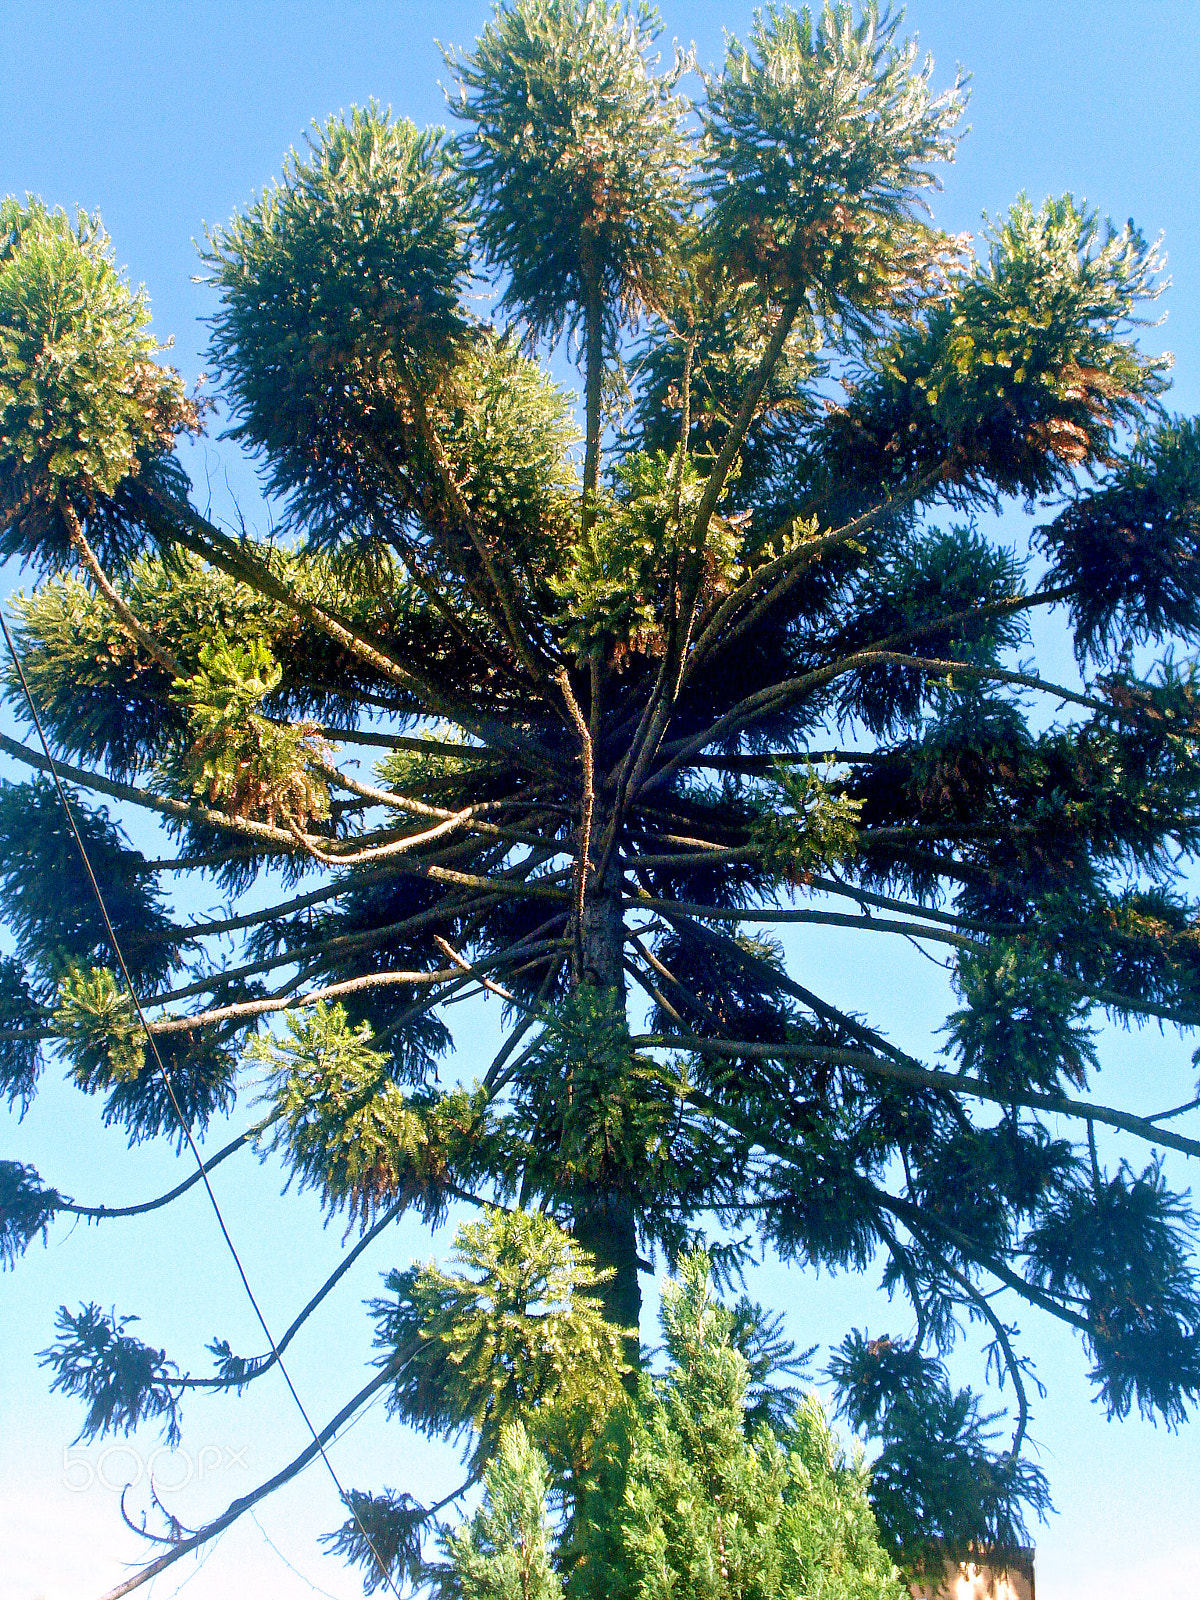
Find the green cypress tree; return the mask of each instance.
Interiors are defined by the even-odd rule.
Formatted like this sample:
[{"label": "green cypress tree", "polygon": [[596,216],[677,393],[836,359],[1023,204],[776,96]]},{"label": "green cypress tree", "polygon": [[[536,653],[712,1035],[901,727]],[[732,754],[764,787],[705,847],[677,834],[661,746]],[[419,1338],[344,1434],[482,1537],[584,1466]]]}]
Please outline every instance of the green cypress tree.
[{"label": "green cypress tree", "polygon": [[681,1593],[703,1600],[795,1600],[818,1595],[841,1600],[900,1600],[903,1592],[895,1566],[883,1546],[867,1498],[867,1473],[861,1461],[850,1467],[837,1450],[820,1403],[811,1395],[777,1434],[764,1422],[754,1423],[747,1408],[751,1367],[739,1346],[737,1318],[711,1296],[709,1256],[699,1248],[680,1261],[678,1278],[664,1286],[661,1319],[669,1368],[663,1379],[645,1377],[637,1409],[615,1414],[607,1452],[578,1518],[570,1592],[623,1600],[665,1600]]},{"label": "green cypress tree", "polygon": [[[455,1200],[541,1211],[571,1229],[581,1273],[633,1388],[644,1255],[677,1255],[716,1218],[715,1263],[733,1272],[744,1228],[796,1264],[869,1268],[911,1302],[912,1336],[846,1340],[835,1366],[846,1414],[882,1448],[875,1500],[896,1548],[1013,1541],[1047,1484],[1023,1459],[1029,1371],[1010,1319],[1025,1304],[1079,1332],[1104,1407],[1181,1421],[1200,1390],[1200,1310],[1188,1208],[1145,1145],[1198,1152],[1179,1124],[1096,1103],[1088,1094],[1098,1016],[1191,1028],[1200,1018],[1197,913],[1182,876],[1197,846],[1200,431],[1165,411],[1166,369],[1135,337],[1160,284],[1155,250],[1067,198],[1016,205],[971,249],[935,229],[922,204],[954,150],[962,110],[876,8],[768,9],[687,100],[687,60],[661,68],[653,12],[598,0],[508,0],[454,67],[458,135],[419,130],[373,106],[322,126],[270,190],[207,240],[214,370],[232,427],[285,516],[284,538],[229,532],[194,506],[175,442],[210,422],[165,364],[99,222],[9,200],[0,211],[0,549],[39,575],[16,605],[20,648],[172,1092],[126,994],[36,745],[0,737],[28,778],[0,790],[0,871],[15,956],[0,964],[0,1074],[11,1104],[29,1105],[47,1052],[132,1140],[182,1137],[171,1096],[197,1136],[231,1109],[248,1073],[272,1072],[269,1107],[213,1159],[274,1141],[286,1165],[374,1241],[404,1205],[436,1221]],[[948,1068],[896,1047],[886,1029],[814,992],[755,925],[859,929],[866,961],[908,938],[949,960],[961,1003],[947,1023]],[[46,1358],[98,1431],[174,1413],[173,1365],[92,1305],[68,1312]],[[6,1265],[59,1217],[99,1214],[13,1160],[0,1166],[0,1260]],[[1017,1395],[1013,1443],[997,1447],[976,1396],[951,1392],[939,1357],[972,1321]],[[436,1077],[452,1046],[442,1003],[487,989],[503,995],[509,1031],[498,1057]],[[286,897],[195,923],[173,916],[165,887],[192,873],[237,898],[270,871]],[[1056,683],[1029,661],[1028,620],[1041,611],[1075,653],[1079,681]],[[1027,550],[999,548],[975,519],[1005,495],[1032,508]],[[425,1513],[400,1492],[360,1503],[407,1553]],[[562,336],[582,365],[584,437],[544,360]],[[149,861],[104,809],[114,801],[160,819],[169,842]],[[213,1386],[243,1386],[272,1364],[217,1344]],[[481,275],[496,289],[503,329],[471,311]],[[1096,1124],[1125,1139],[1114,1168],[1101,1166]]]},{"label": "green cypress tree", "polygon": [[485,1470],[486,1501],[468,1525],[449,1534],[446,1541],[453,1576],[444,1589],[467,1600],[560,1600],[563,1584],[551,1564],[545,1490],[546,1460],[531,1446],[520,1422],[508,1423],[501,1433],[498,1452]]}]

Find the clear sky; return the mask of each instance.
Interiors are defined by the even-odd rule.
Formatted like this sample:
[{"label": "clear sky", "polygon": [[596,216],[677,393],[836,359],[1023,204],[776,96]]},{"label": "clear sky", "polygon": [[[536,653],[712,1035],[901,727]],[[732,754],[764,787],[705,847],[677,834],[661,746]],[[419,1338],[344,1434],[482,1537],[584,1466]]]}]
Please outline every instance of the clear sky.
[{"label": "clear sky", "polygon": [[[175,336],[173,358],[190,380],[202,371],[208,292],[195,282],[194,240],[264,186],[311,121],[373,97],[420,122],[444,120],[436,38],[469,43],[488,12],[481,0],[290,0],[0,3],[0,193],[34,191],[50,203],[99,209],[133,278],[149,287],[159,337]],[[1024,189],[1036,200],[1067,190],[1166,239],[1174,284],[1162,303],[1170,320],[1145,338],[1177,355],[1175,409],[1200,412],[1200,229],[1195,165],[1200,147],[1200,2],[1188,0],[912,0],[907,19],[948,84],[958,61],[974,75],[970,133],[935,210],[942,225],[970,232]],[[141,1336],[204,1371],[203,1342],[218,1334],[246,1353],[261,1343],[209,1214],[194,1191],[177,1207],[124,1226],[59,1228],[0,1283],[0,1600],[74,1600],[107,1590],[146,1548],[120,1525],[117,1486],[138,1473],[157,1440],[118,1454],[97,1443],[66,1456],[81,1419],[76,1403],[47,1396],[35,1352],[49,1342],[56,1305],[90,1298],[142,1315]],[[1200,1539],[1195,1514],[1200,1428],[1172,1436],[1137,1419],[1108,1425],[1090,1399],[1083,1354],[1068,1333],[1026,1313],[1022,1328],[1050,1394],[1036,1406],[1033,1428],[1059,1511],[1037,1534],[1040,1600],[1186,1599],[1200,1593]],[[152,1592],[208,1600],[253,1593],[257,1600],[358,1595],[358,1580],[319,1552],[314,1536],[342,1520],[332,1489],[318,1467],[219,1541],[201,1563],[181,1562]],[[241,1401],[194,1402],[187,1408],[184,1453],[157,1463],[162,1484],[192,1477],[168,1502],[187,1523],[202,1521],[301,1449],[306,1437],[282,1386],[268,1379]],[[26,1122],[0,1119],[0,1155],[36,1163],[46,1179],[82,1200],[128,1201],[159,1192],[182,1175],[163,1149],[126,1150],[121,1136],[98,1129],[97,1105],[58,1085],[53,1068]],[[280,1197],[278,1171],[250,1160],[220,1168],[217,1191],[272,1324],[282,1328],[336,1262],[343,1243],[307,1197]],[[948,1004],[939,975],[916,954],[875,951],[826,935],[794,947],[816,988],[889,1022],[896,1040],[928,1055]],[[295,1347],[293,1375],[315,1418],[327,1418],[362,1383],[371,1327],[358,1302],[377,1290],[379,1271],[446,1246],[406,1221],[360,1262]],[[798,1342],[830,1344],[851,1324],[907,1332],[905,1317],[860,1280],[789,1274],[766,1264],[753,1285],[760,1298],[785,1310]],[[454,1455],[389,1422],[378,1406],[334,1450],[346,1482],[430,1495],[456,1482]],[[1104,1036],[1102,1098],[1146,1110],[1187,1098],[1194,1076],[1187,1047],[1152,1031]],[[751,14],[746,0],[663,4],[668,40],[695,41],[703,64],[719,59],[722,27],[744,34]],[[253,524],[263,522],[251,471],[225,446],[209,444],[194,461],[221,505],[231,485]],[[452,1016],[465,1075],[483,1062],[497,1022],[494,1010]]]}]

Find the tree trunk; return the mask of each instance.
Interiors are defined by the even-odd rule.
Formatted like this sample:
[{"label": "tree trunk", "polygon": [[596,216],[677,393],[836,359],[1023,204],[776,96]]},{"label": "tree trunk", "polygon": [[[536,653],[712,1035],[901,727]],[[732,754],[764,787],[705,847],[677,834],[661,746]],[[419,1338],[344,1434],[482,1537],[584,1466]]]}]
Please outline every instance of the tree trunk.
[{"label": "tree trunk", "polygon": [[628,1331],[623,1340],[623,1358],[632,1371],[631,1388],[635,1386],[640,1360],[640,1346],[637,1332],[641,1305],[635,1220],[631,1204],[625,1196],[600,1194],[592,1198],[586,1206],[579,1209],[574,1219],[573,1236],[576,1243],[591,1253],[599,1270],[614,1270],[614,1276],[601,1286],[597,1294],[607,1322]]},{"label": "tree trunk", "polygon": [[581,530],[585,535],[595,523],[599,468],[603,372],[603,299],[598,280],[590,287],[585,312],[585,446]]},{"label": "tree trunk", "polygon": [[[641,1359],[637,1332],[641,1302],[635,1217],[631,1197],[619,1192],[597,1192],[576,1208],[573,1230],[575,1240],[592,1254],[600,1270],[612,1270],[614,1275],[598,1292],[607,1320],[630,1331],[625,1340],[624,1358],[632,1370],[633,1385]],[[618,991],[623,1004],[625,993],[623,960],[624,926],[619,868],[609,876],[617,880],[600,888],[589,884],[584,896],[581,935],[583,958],[582,981],[594,987]]]}]

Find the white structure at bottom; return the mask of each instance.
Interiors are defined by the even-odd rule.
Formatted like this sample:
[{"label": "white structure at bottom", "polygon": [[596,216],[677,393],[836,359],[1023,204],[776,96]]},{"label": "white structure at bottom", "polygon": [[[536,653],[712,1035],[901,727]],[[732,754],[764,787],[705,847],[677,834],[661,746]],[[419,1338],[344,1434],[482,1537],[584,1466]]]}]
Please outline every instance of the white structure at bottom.
[{"label": "white structure at bottom", "polygon": [[1021,1552],[1002,1566],[993,1567],[984,1562],[959,1564],[947,1562],[944,1578],[936,1585],[932,1580],[912,1586],[913,1600],[1035,1600],[1034,1551],[1029,1549]]}]

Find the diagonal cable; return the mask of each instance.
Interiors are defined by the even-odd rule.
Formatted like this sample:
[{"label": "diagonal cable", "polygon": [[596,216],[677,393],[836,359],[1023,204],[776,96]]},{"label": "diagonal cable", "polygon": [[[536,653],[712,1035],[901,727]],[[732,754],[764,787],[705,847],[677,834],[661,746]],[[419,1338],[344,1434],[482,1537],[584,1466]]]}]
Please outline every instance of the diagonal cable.
[{"label": "diagonal cable", "polygon": [[366,1528],[342,1484],[290,1376],[227,1227],[194,1136],[176,1098],[174,1090],[143,1010],[108,912],[102,892],[62,784],[26,676],[3,611],[0,611],[0,626],[30,714],[39,737],[58,798],[71,831],[125,983],[177,1119],[199,1169],[199,1176],[246,1294],[289,1391],[336,1488],[340,1499],[355,1520],[385,1582],[397,1600],[402,1599]]}]

